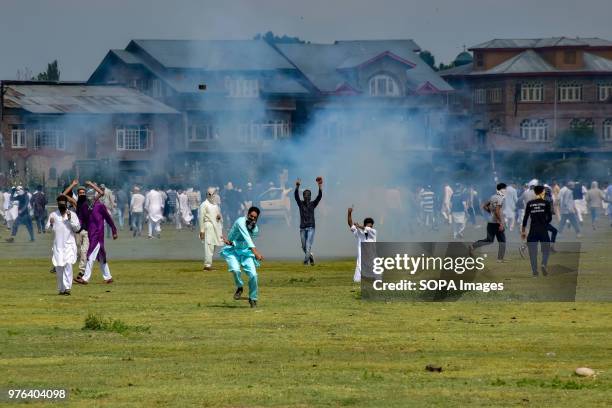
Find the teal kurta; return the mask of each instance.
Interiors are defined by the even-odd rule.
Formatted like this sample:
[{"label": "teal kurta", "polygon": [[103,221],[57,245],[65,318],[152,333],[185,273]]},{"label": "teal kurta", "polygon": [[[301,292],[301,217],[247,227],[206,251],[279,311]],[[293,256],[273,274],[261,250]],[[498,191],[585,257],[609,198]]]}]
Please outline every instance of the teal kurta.
[{"label": "teal kurta", "polygon": [[258,285],[256,268],[259,264],[251,250],[255,245],[253,239],[257,237],[258,233],[258,225],[250,232],[246,225],[246,217],[244,216],[237,219],[230,230],[227,239],[233,243],[233,245],[225,245],[219,254],[227,261],[229,271],[233,274],[236,287],[243,287],[243,282],[241,278],[241,267],[247,275],[249,279],[249,298],[253,300],[257,300],[258,292]]}]

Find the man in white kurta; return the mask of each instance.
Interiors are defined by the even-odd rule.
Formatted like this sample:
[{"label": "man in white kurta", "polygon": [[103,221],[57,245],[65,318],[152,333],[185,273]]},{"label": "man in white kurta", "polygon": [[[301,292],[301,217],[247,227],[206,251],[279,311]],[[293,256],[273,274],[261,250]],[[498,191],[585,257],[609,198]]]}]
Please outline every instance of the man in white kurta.
[{"label": "man in white kurta", "polygon": [[191,225],[192,217],[193,219],[193,214],[190,209],[188,197],[187,193],[184,191],[180,191],[178,198],[178,212],[179,212],[178,216],[177,229],[181,229],[183,224],[187,225]]},{"label": "man in white kurta", "polygon": [[374,222],[372,218],[368,218],[364,219],[363,225],[353,222],[352,215],[353,208],[352,207],[348,209],[348,224],[352,232],[356,239],[357,245],[357,255],[356,264],[353,281],[356,282],[361,282],[361,242],[376,242],[376,229],[373,228]]},{"label": "man in white kurta", "polygon": [[212,270],[212,263],[215,246],[219,246],[223,244],[222,235],[222,218],[221,211],[216,199],[216,190],[212,187],[207,190],[207,199],[199,206],[199,223],[200,233],[199,235],[204,247],[204,270]]},{"label": "man in white kurta", "polygon": [[148,237],[149,239],[153,238],[153,232],[157,238],[160,238],[161,230],[161,222],[163,218],[164,198],[160,192],[153,187],[147,194],[145,198],[145,209],[147,213],[148,225]]},{"label": "man in white kurta", "polygon": [[72,266],[77,260],[77,248],[75,234],[81,228],[78,216],[74,212],[67,209],[67,200],[64,195],[57,198],[58,209],[49,215],[46,225],[46,230],[52,230],[54,234],[52,253],[52,262],[56,270],[57,287],[59,295],[70,295],[73,277]]}]

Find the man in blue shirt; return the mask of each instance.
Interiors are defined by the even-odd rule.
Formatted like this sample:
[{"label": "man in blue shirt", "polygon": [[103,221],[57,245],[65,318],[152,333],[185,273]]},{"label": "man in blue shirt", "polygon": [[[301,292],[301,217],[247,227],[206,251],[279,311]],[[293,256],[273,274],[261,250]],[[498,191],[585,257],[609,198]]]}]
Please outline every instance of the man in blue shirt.
[{"label": "man in blue shirt", "polygon": [[236,290],[234,296],[234,300],[239,300],[243,291],[243,282],[241,276],[241,267],[247,275],[249,279],[249,303],[252,308],[257,307],[258,291],[258,285],[256,268],[263,257],[256,248],[253,239],[257,237],[259,231],[256,224],[260,213],[259,207],[250,207],[246,216],[242,216],[235,221],[227,237],[223,239],[226,245],[219,254],[227,261],[228,269],[233,275],[236,286]]}]

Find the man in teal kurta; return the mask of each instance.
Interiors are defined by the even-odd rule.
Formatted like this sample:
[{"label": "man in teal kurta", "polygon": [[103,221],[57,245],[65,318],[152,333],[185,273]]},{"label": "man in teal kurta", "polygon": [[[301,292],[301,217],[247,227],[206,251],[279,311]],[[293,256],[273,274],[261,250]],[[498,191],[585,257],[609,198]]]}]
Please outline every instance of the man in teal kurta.
[{"label": "man in teal kurta", "polygon": [[249,303],[251,307],[256,307],[258,296],[258,287],[256,266],[259,266],[259,262],[263,257],[256,248],[253,239],[257,237],[259,231],[256,224],[261,211],[256,207],[250,207],[246,216],[238,218],[234,223],[228,235],[224,240],[226,246],[221,250],[220,254],[226,261],[228,265],[228,270],[233,274],[236,287],[236,291],[234,295],[234,299],[240,299],[243,289],[243,282],[241,276],[241,267],[247,275],[249,279]]}]

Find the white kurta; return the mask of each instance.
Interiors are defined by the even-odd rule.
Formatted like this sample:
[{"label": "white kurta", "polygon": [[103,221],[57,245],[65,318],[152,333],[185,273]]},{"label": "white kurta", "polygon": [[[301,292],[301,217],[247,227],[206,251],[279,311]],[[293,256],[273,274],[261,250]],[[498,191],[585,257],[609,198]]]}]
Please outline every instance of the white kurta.
[{"label": "white kurta", "polygon": [[376,242],[376,229],[370,227],[366,227],[363,229],[358,228],[354,225],[350,227],[356,239],[357,243],[357,255],[356,266],[354,276],[354,282],[361,282],[361,242]]},{"label": "white kurta", "polygon": [[163,215],[164,201],[163,196],[158,190],[152,190],[147,193],[145,200],[145,209],[147,212],[147,216],[149,220],[155,223],[159,222],[163,219]]},{"label": "white kurta", "polygon": [[222,244],[222,222],[217,220],[221,215],[220,207],[218,205],[214,204],[207,200],[206,200],[200,205],[199,212],[199,218],[200,232],[205,233],[205,241],[210,244],[218,246]]},{"label": "white kurta", "polygon": [[180,216],[184,223],[187,224],[191,223],[193,216],[192,212],[191,212],[188,200],[188,195],[185,193],[181,193],[178,197]]},{"label": "white kurta", "polygon": [[[75,234],[80,228],[78,216],[72,211],[68,211],[63,217],[58,209],[49,215],[46,225],[46,229],[53,230],[54,236],[52,254],[52,264],[57,267],[62,267],[68,264],[74,264],[77,260],[77,248]],[[70,213],[70,219],[68,219],[68,213]],[[53,219],[53,224],[50,223]]]}]

